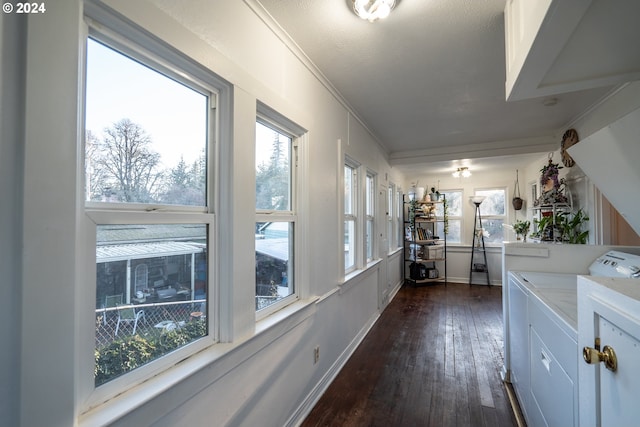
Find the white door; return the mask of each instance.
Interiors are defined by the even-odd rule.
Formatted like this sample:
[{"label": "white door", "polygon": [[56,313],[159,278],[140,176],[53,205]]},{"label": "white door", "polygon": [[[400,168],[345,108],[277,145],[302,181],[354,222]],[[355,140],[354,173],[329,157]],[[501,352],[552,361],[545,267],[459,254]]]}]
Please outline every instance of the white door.
[{"label": "white door", "polygon": [[604,286],[586,283],[582,286],[580,277],[578,290],[579,332],[579,351],[582,353],[584,347],[594,348],[599,337],[600,352],[607,346],[613,349],[617,360],[616,371],[608,370],[604,362],[589,364],[579,354],[579,388],[580,426],[616,427],[640,425],[640,330],[640,283],[629,283],[636,289],[630,288],[631,293],[617,287],[618,292]]}]

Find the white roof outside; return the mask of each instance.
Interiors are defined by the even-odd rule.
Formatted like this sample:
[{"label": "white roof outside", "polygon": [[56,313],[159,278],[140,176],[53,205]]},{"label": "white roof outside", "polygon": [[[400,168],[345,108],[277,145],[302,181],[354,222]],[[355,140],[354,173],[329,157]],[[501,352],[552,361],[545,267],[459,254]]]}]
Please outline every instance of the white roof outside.
[{"label": "white roof outside", "polygon": [[288,261],[289,257],[289,238],[273,238],[271,239],[255,239],[256,251],[258,252],[279,260],[284,261]]},{"label": "white roof outside", "polygon": [[180,255],[203,252],[206,246],[198,243],[178,242],[159,242],[157,243],[147,243],[120,245],[112,245],[98,246],[96,249],[96,259],[98,263],[105,262],[109,262],[133,259],[149,258],[165,256]]}]

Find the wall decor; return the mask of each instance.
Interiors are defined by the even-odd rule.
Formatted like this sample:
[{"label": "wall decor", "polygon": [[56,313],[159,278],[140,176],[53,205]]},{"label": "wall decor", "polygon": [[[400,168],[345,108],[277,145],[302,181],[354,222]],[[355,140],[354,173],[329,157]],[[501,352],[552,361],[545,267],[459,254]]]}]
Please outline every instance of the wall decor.
[{"label": "wall decor", "polygon": [[574,129],[568,129],[564,134],[561,143],[561,152],[562,160],[565,167],[571,167],[576,163],[566,150],[572,146],[579,142],[577,131]]},{"label": "wall decor", "polygon": [[516,170],[516,179],[514,191],[514,196],[512,200],[512,203],[515,210],[521,210],[523,205],[523,200],[520,196],[519,182],[518,175],[518,170]]}]

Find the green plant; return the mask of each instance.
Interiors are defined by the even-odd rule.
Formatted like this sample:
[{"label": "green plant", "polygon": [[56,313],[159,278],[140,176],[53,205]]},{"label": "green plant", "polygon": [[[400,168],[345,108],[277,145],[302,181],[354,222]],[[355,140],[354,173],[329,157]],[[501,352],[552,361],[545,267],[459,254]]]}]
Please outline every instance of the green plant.
[{"label": "green plant", "polygon": [[95,358],[94,378],[96,386],[103,384],[119,376],[139,367],[199,338],[206,336],[207,332],[207,326],[205,321],[200,320],[187,323],[176,329],[147,337],[136,335],[115,340],[105,347],[100,349],[96,349],[94,354]]},{"label": "green plant", "polygon": [[106,347],[95,351],[95,366],[94,373],[96,385],[100,385],[112,379],[147,363],[153,359],[156,352],[156,346],[154,342],[136,335],[114,341]]},{"label": "green plant", "polygon": [[443,231],[445,235],[447,235],[449,230],[448,211],[448,205],[445,197],[443,201]]},{"label": "green plant", "polygon": [[585,212],[580,208],[574,215],[568,212],[557,213],[555,221],[556,228],[560,231],[561,235],[560,240],[573,244],[586,244],[588,241],[589,230],[583,230],[583,226],[588,222],[589,218]]},{"label": "green plant", "polygon": [[185,345],[192,341],[205,335],[206,335],[206,325],[204,321],[197,321],[188,323],[180,328],[169,331],[161,335],[159,339],[159,345],[165,354],[166,353]]},{"label": "green plant", "polygon": [[516,234],[525,236],[525,239],[529,231],[530,227],[530,221],[526,220],[522,221],[523,220],[518,220],[513,224],[513,228],[516,233]]},{"label": "green plant", "polygon": [[534,231],[531,235],[531,237],[543,239],[548,236],[548,230],[552,227],[553,221],[553,216],[544,216],[538,220],[539,219],[534,219],[533,223],[534,227]]},{"label": "green plant", "polygon": [[419,206],[419,202],[416,200],[411,200],[409,203],[408,207],[409,215],[409,225],[412,232],[415,231],[415,219],[416,211],[418,210]]}]

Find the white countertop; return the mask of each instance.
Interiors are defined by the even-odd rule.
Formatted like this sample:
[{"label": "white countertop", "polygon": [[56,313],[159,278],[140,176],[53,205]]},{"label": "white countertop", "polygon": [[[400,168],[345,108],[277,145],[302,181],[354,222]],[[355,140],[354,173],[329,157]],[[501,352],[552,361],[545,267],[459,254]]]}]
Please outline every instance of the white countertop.
[{"label": "white countertop", "polygon": [[556,319],[561,328],[569,335],[577,340],[578,315],[577,312],[577,274],[561,273],[529,272],[523,271],[512,271],[512,273],[534,298],[534,302]]}]

